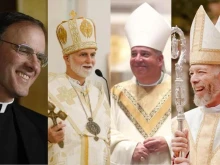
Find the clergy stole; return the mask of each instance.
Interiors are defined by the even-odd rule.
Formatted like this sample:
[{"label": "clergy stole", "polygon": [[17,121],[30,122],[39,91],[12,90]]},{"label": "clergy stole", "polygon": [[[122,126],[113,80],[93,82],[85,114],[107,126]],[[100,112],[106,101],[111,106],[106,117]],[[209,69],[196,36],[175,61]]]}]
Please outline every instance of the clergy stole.
[{"label": "clergy stole", "polygon": [[212,160],[215,156],[217,160],[217,158],[215,154],[217,153],[217,150],[213,152],[213,145],[217,127],[219,123],[220,115],[220,114],[212,113],[205,113],[199,130],[196,138],[196,142],[193,141],[192,136],[190,136],[190,162],[194,165],[218,165],[220,162],[220,157],[219,159],[218,157],[219,161],[215,163],[212,162]]},{"label": "clergy stole", "polygon": [[[219,160],[220,154],[220,147],[219,145],[216,149],[216,146],[213,147],[215,137],[217,128],[220,120],[220,114],[214,113],[204,113],[203,119],[202,121],[196,137],[196,141],[194,141],[192,135],[191,131],[193,131],[193,130],[186,120],[184,122],[184,128],[187,128],[189,131],[189,139],[190,145],[189,143],[190,149],[189,157],[191,165],[219,165],[220,163],[220,158]],[[178,123],[176,119],[172,124],[172,128],[173,134],[178,127]]]},{"label": "clergy stole", "polygon": [[[88,136],[83,134],[79,129],[73,120],[68,116],[67,115],[67,119],[70,123],[73,128],[81,138],[81,163],[79,164],[84,165],[89,165],[89,150],[88,152],[89,145],[89,141]],[[65,112],[65,110],[61,103],[58,101],[57,101],[56,97],[53,96],[52,93],[48,92],[49,97],[61,110]]]}]

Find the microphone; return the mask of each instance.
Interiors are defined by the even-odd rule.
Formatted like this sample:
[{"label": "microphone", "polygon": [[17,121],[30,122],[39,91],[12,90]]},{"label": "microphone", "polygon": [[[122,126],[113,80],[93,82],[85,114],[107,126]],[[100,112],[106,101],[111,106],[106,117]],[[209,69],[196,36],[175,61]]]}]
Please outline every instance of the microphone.
[{"label": "microphone", "polygon": [[106,80],[103,76],[102,72],[98,69],[95,70],[96,75],[105,79]]},{"label": "microphone", "polygon": [[102,72],[98,69],[96,69],[95,72],[96,75],[103,78],[105,80],[107,87],[108,95],[109,99],[109,103],[111,107],[111,104],[110,97],[108,84],[106,78],[104,77],[103,76]]}]

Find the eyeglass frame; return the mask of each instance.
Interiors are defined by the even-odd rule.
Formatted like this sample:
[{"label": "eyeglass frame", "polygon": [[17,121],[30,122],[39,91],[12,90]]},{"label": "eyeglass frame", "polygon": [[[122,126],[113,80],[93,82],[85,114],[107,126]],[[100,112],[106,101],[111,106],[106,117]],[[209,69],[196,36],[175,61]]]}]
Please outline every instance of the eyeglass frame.
[{"label": "eyeglass frame", "polygon": [[[0,41],[10,44],[15,45],[13,46],[17,46],[17,49],[14,50],[21,55],[25,55],[24,56],[26,55],[27,57],[31,55],[34,55],[35,54],[39,60],[41,64],[41,67],[45,67],[48,63],[48,56],[43,53],[39,53],[38,51],[38,53],[34,51],[34,49],[29,46],[25,44],[17,44],[4,40],[0,38]],[[25,47],[30,49],[32,52],[20,51],[20,49],[22,46],[26,46]],[[44,59],[42,61],[38,58],[40,57],[44,57]],[[20,53],[22,52],[25,54]],[[41,62],[44,61],[46,62]]]}]

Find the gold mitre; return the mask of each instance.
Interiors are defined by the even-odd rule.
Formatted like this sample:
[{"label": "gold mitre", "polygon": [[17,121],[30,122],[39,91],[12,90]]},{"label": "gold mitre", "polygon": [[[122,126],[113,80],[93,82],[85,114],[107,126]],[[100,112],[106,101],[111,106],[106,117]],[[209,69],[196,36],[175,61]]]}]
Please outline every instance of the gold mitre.
[{"label": "gold mitre", "polygon": [[204,6],[200,6],[194,18],[190,31],[190,65],[197,64],[220,64],[220,32],[218,29],[218,22],[217,22],[216,26],[214,25],[206,13],[203,7]]},{"label": "gold mitre", "polygon": [[76,14],[73,10],[70,14],[72,18],[67,21],[64,21],[60,23],[57,27],[56,31],[57,37],[62,48],[63,54],[64,55],[68,55],[80,50],[85,49],[92,48],[97,49],[96,36],[95,26],[91,19],[81,17],[77,18],[76,19]]}]

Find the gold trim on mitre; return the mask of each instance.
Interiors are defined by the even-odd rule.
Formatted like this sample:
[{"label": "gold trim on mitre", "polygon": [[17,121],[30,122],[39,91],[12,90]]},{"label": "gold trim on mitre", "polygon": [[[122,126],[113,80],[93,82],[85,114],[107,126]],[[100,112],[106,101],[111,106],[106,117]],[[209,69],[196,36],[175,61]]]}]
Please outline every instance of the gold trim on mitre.
[{"label": "gold trim on mitre", "polygon": [[194,18],[193,22],[191,26],[190,35],[190,51],[191,49],[190,56],[190,65],[197,64],[220,64],[220,33],[210,19],[206,13],[203,7],[204,6],[200,6]]},{"label": "gold trim on mitre", "polygon": [[95,30],[95,26],[92,20],[85,18],[82,17],[76,18],[76,13],[73,11],[71,11],[70,15],[71,17],[72,18],[67,21],[64,21],[57,26],[57,31],[56,29],[57,37],[58,39],[62,49],[63,55],[69,55],[73,53],[84,49],[88,49],[92,48],[97,50],[96,36]]},{"label": "gold trim on mitre", "polygon": [[62,44],[66,44],[67,40],[67,33],[63,26],[61,24],[59,27],[58,25],[57,32],[57,36]]},{"label": "gold trim on mitre", "polygon": [[93,28],[91,23],[85,19],[82,20],[84,21],[82,21],[80,26],[80,30],[85,37],[90,38],[93,32]]}]

